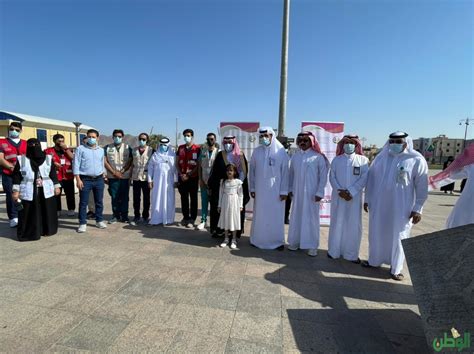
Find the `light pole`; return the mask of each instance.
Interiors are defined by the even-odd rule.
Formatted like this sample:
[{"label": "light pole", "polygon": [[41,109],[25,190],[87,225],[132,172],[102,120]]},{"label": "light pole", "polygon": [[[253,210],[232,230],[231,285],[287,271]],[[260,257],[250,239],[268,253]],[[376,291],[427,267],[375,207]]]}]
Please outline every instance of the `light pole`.
[{"label": "light pole", "polygon": [[80,122],[73,122],[74,126],[75,124],[76,130],[76,147],[79,147],[81,145],[80,142],[80,126],[83,124]]},{"label": "light pole", "polygon": [[278,137],[284,137],[285,135],[286,104],[287,96],[287,80],[288,58],[288,50],[289,38],[288,34],[289,30],[289,22],[290,0],[284,0],[283,26],[282,37],[281,67],[280,90],[279,112],[278,129]]},{"label": "light pole", "polygon": [[465,124],[465,131],[464,138],[463,151],[466,147],[467,131],[467,130],[471,120],[468,118],[467,118],[459,121],[459,125]]}]

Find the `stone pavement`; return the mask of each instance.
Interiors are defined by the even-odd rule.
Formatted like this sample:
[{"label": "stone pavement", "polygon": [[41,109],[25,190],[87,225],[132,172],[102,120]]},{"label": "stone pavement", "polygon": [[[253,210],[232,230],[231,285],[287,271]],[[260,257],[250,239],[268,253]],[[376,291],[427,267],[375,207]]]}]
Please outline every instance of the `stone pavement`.
[{"label": "stone pavement", "polygon": [[[289,352],[308,351],[331,352],[428,352],[417,305],[408,273],[404,282],[395,282],[390,279],[388,269],[370,270],[343,260],[331,260],[326,257],[328,228],[323,226],[319,256],[313,259],[302,252],[263,251],[250,246],[247,235],[241,239],[238,250],[221,249],[208,233],[177,227],[132,227],[119,223],[100,231],[90,224],[87,234],[76,234],[77,220],[64,217],[60,220],[60,234],[35,242],[21,243],[15,240],[15,231],[7,227],[4,199],[2,195],[0,215],[0,351],[5,352],[145,352]],[[421,224],[414,228],[414,236],[441,229],[457,197],[434,192],[430,195]],[[367,217],[364,212],[365,227],[360,258],[367,258]],[[110,203],[107,196],[106,213],[110,218]]]}]

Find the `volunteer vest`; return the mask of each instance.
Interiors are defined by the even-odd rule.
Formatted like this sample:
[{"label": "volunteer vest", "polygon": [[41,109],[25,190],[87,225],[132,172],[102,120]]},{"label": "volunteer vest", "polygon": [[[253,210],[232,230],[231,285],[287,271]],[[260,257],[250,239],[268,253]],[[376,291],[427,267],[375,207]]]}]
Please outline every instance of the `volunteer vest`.
[{"label": "volunteer vest", "polygon": [[[181,174],[185,174],[195,169],[198,163],[198,160],[200,156],[200,149],[199,145],[194,144],[187,150],[186,145],[179,146],[178,151],[178,167]],[[197,169],[190,177],[197,177],[198,175]]]},{"label": "volunteer vest", "polygon": [[132,154],[133,158],[133,165],[132,180],[137,181],[147,181],[148,169],[148,163],[153,153],[153,149],[146,145],[144,152],[140,155],[139,147],[135,147]]},{"label": "volunteer vest", "polygon": [[[110,166],[116,170],[121,171],[125,167],[131,156],[130,153],[130,147],[126,144],[122,143],[118,149],[112,144],[107,145],[105,148],[106,152],[105,156]],[[122,179],[130,179],[130,169],[123,174]],[[111,172],[107,170],[107,177],[112,179],[116,178]]]},{"label": "volunteer vest", "polygon": [[218,150],[216,147],[212,150],[210,158],[209,155],[209,150],[204,148],[201,152],[201,160],[202,178],[205,183],[207,183],[211,172],[214,161],[218,152]]},{"label": "volunteer vest", "polygon": [[[4,153],[4,158],[9,162],[15,165],[17,161],[17,157],[20,155],[26,155],[27,145],[26,141],[21,139],[18,148],[16,147],[10,139],[6,138],[0,140],[0,146]],[[8,175],[12,175],[12,171],[6,168],[3,168],[3,174]]]},{"label": "volunteer vest", "polygon": [[[22,180],[20,184],[20,199],[28,201],[33,201],[33,196],[35,179],[34,172],[31,167],[30,161],[25,155],[21,155],[19,159],[20,167],[20,171],[22,176]],[[47,199],[54,196],[54,184],[49,175],[51,170],[52,160],[52,155],[46,155],[46,159],[40,167],[39,165],[38,177],[41,177],[42,181],[43,189],[45,198]]]},{"label": "volunteer vest", "polygon": [[62,156],[58,154],[56,149],[53,147],[45,149],[45,153],[52,156],[53,163],[61,164],[61,168],[56,168],[58,179],[58,181],[67,180],[72,180],[74,177],[72,167],[72,160],[68,159],[65,153]]}]

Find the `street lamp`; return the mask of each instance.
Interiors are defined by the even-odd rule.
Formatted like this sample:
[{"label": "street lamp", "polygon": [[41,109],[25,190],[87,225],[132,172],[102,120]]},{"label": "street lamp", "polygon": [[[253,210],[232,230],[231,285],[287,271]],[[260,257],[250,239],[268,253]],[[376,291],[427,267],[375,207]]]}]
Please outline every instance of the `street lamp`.
[{"label": "street lamp", "polygon": [[80,142],[80,126],[83,124],[80,122],[73,122],[74,126],[75,124],[76,130],[76,147],[79,147],[81,145]]},{"label": "street lamp", "polygon": [[467,118],[459,121],[459,125],[465,124],[465,131],[464,138],[463,151],[466,147],[467,131],[467,130],[470,123],[470,119],[468,118]]},{"label": "street lamp", "polygon": [[278,125],[278,137],[285,137],[286,106],[287,96],[287,81],[288,59],[288,49],[289,39],[288,35],[289,29],[289,22],[290,0],[284,0],[283,26],[282,35],[281,67],[280,88],[279,116]]}]

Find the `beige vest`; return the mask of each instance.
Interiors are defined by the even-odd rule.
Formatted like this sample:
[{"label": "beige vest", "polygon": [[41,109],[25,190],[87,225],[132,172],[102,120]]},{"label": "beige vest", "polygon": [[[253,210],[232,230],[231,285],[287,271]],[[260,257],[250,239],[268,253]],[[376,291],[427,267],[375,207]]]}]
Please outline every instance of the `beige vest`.
[{"label": "beige vest", "polygon": [[148,169],[148,163],[153,153],[153,149],[147,145],[143,153],[144,154],[140,154],[139,147],[135,147],[132,154],[133,158],[133,165],[132,180],[137,181],[147,181]]},{"label": "beige vest", "polygon": [[[118,151],[114,144],[110,144],[105,147],[105,155],[110,166],[116,170],[121,171],[127,164],[130,158],[129,145],[122,143]],[[122,179],[130,179],[130,168],[125,174],[124,172]],[[107,170],[107,178],[115,178],[111,172]]]}]

